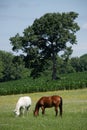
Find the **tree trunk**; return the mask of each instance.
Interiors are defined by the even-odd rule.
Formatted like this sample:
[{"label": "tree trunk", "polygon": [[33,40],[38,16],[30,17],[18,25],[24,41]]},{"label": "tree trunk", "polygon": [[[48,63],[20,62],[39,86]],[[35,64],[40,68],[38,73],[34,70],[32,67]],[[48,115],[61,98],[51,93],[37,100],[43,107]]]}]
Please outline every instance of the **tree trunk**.
[{"label": "tree trunk", "polygon": [[56,56],[55,51],[52,56],[53,67],[52,68],[52,80],[56,80],[57,78],[57,71],[56,60]]}]

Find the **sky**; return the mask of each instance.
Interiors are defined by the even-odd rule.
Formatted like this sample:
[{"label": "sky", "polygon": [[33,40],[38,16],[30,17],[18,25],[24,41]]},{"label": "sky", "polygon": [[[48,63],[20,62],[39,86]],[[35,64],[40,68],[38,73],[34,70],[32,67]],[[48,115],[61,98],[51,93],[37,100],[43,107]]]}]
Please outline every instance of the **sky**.
[{"label": "sky", "polygon": [[77,19],[76,20],[76,21],[80,27],[80,30],[76,33],[77,41],[77,45],[73,45],[73,52],[72,56],[75,57],[79,57],[85,54],[87,54],[87,0],[0,0],[0,50],[2,50],[8,52],[12,52],[12,47],[10,43],[10,37],[14,37],[18,32],[21,36],[23,32],[28,26],[31,26],[36,18],[40,18],[42,16],[47,13],[54,13],[60,12],[58,13],[67,12],[73,11],[79,14]]}]

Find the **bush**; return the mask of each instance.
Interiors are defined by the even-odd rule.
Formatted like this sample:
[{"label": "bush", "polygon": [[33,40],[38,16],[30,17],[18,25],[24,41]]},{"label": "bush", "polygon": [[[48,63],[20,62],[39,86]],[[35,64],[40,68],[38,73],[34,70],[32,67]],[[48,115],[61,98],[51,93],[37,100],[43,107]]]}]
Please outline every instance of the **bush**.
[{"label": "bush", "polygon": [[87,86],[87,72],[82,72],[78,73],[74,73],[65,75],[67,74],[65,74],[61,75],[61,79],[59,80],[49,80],[49,78],[45,77],[47,76],[36,79],[29,78],[13,81],[6,82],[2,83],[0,83],[0,95],[18,94],[22,93],[26,93],[41,92],[49,91],[64,90],[75,89],[86,88]]}]

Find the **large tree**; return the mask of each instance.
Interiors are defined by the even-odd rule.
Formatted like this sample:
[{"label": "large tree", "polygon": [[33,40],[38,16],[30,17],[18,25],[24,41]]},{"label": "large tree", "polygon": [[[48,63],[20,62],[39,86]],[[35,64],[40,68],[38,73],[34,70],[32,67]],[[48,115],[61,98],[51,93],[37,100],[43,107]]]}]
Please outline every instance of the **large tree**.
[{"label": "large tree", "polygon": [[38,73],[44,70],[43,68],[44,68],[45,61],[48,59],[52,60],[53,65],[52,68],[52,79],[57,79],[57,70],[56,66],[57,54],[62,51],[65,52],[69,46],[69,48],[72,48],[72,45],[77,43],[76,37],[75,33],[80,29],[78,25],[75,20],[78,16],[78,14],[74,12],[69,12],[67,13],[48,13],[44,15],[38,19],[35,20],[32,25],[25,29],[23,33],[23,36],[20,36],[18,33],[15,37],[11,37],[10,40],[14,51],[22,50],[23,52],[27,54],[26,58],[27,57],[29,60],[29,62],[33,64],[30,65],[37,71],[33,71],[33,72]]}]

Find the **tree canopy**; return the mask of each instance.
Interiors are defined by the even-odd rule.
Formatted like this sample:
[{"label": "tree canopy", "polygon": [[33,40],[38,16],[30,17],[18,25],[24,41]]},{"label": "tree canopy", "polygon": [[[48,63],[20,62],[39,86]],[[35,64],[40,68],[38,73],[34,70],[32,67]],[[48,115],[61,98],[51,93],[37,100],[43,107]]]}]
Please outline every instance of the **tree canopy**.
[{"label": "tree canopy", "polygon": [[[52,62],[53,63],[52,68],[52,79],[57,79],[57,71],[56,66],[57,54],[62,51],[66,53],[66,50],[69,50],[70,53],[67,53],[69,58],[69,56],[72,52],[72,45],[77,43],[76,35],[75,34],[80,28],[76,22],[75,20],[78,16],[78,14],[74,12],[70,12],[66,13],[48,13],[37,19],[36,18],[32,25],[25,29],[24,28],[23,36],[21,36],[17,33],[15,36],[10,38],[11,43],[13,47],[13,51],[17,51],[21,50],[26,54],[25,56],[26,66],[33,68],[31,72],[31,76],[36,77],[41,74],[39,73],[45,70],[45,66],[44,66],[47,62],[47,61],[49,58]],[[71,50],[71,53],[70,51]]]}]

